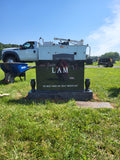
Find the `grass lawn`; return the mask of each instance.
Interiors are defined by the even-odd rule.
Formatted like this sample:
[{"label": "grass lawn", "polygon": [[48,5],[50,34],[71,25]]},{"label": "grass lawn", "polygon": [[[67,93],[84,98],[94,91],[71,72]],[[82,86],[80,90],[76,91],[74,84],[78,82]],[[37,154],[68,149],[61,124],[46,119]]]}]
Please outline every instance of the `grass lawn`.
[{"label": "grass lawn", "polygon": [[[115,66],[120,66],[120,60],[118,61],[117,61],[112,65]],[[94,61],[92,65],[89,66],[98,66],[98,61],[95,62]]]},{"label": "grass lawn", "polygon": [[114,65],[119,66],[120,66],[120,60],[118,61],[116,61]]},{"label": "grass lawn", "polygon": [[[11,94],[7,96],[0,97],[0,160],[26,160],[24,159],[33,160],[91,160],[119,160],[120,158],[120,91],[120,68],[85,68],[85,78],[91,78],[91,84],[90,89],[94,92],[95,98],[91,101],[106,101],[112,103],[116,109],[86,109],[77,107],[75,101],[71,100],[67,102],[59,101],[56,102],[47,100],[35,101],[28,100],[24,98],[31,89],[30,84],[30,79],[35,78],[35,69],[27,70],[27,80],[21,82],[18,77],[15,79],[15,83],[6,85],[0,83],[0,94],[7,93]],[[4,78],[4,73],[0,70],[0,80]]]},{"label": "grass lawn", "polygon": [[98,95],[98,100],[101,101],[105,101],[113,103],[114,106],[115,104],[115,106],[120,108],[120,68],[86,68],[85,71],[85,75],[86,79],[87,77],[91,79],[91,85],[90,87],[93,92],[97,97]]}]

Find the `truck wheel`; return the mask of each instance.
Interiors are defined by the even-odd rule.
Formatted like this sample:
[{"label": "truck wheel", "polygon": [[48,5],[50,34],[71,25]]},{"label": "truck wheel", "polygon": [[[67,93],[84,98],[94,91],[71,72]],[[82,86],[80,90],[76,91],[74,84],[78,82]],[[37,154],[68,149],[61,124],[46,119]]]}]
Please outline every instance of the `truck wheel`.
[{"label": "truck wheel", "polygon": [[113,67],[113,64],[110,64],[109,67]]},{"label": "truck wheel", "polygon": [[4,62],[8,62],[11,63],[16,62],[16,61],[15,57],[11,56],[7,57],[6,57]]},{"label": "truck wheel", "polygon": [[107,63],[106,65],[105,63],[104,67],[108,67]]}]

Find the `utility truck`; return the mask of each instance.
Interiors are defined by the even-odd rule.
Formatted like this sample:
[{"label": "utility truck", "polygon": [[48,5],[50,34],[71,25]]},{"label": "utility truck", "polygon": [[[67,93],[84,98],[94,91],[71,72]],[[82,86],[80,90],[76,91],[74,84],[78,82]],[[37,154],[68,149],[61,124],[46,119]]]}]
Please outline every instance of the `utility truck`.
[{"label": "utility truck", "polygon": [[41,60],[57,60],[57,58],[67,57],[67,59],[80,60],[85,60],[86,58],[86,48],[90,46],[86,45],[83,44],[83,40],[78,41],[69,39],[58,38],[54,38],[54,40],[60,41],[58,43],[54,43],[50,41],[48,42],[44,42],[44,39],[40,37],[38,42],[36,41],[28,41],[26,42],[18,48],[11,48],[3,49],[2,52],[2,58],[3,62],[35,62]]}]

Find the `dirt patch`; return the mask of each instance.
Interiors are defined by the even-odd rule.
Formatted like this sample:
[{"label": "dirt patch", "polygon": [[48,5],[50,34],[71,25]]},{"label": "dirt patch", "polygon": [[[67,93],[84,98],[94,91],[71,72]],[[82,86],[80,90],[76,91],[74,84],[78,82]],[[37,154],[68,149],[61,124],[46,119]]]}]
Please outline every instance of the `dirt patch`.
[{"label": "dirt patch", "polygon": [[93,94],[93,99],[97,101],[99,101],[100,100],[98,96],[94,93]]},{"label": "dirt patch", "polygon": [[22,97],[22,94],[19,92],[18,91],[15,97],[17,99]]}]

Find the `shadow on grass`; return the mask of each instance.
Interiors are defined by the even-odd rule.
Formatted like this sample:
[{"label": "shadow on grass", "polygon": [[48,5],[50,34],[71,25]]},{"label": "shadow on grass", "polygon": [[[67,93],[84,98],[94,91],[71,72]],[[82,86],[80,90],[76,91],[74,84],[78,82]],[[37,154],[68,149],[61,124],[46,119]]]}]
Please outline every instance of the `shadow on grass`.
[{"label": "shadow on grass", "polygon": [[[9,82],[4,80],[5,79],[1,80],[0,81],[0,85],[6,85],[13,84]],[[24,81],[26,80],[22,79],[17,81],[15,79],[13,83],[19,83],[19,81]]]},{"label": "shadow on grass", "polygon": [[10,103],[13,104],[19,104],[26,105],[30,105],[34,103],[35,104],[45,104],[49,102],[59,104],[67,103],[69,100],[63,100],[58,98],[52,99],[43,98],[35,99],[29,99],[25,97],[25,98],[16,99],[12,99],[8,101],[9,105]]},{"label": "shadow on grass", "polygon": [[0,85],[5,85],[9,83],[5,83],[5,81],[4,80],[0,80]]},{"label": "shadow on grass", "polygon": [[110,92],[109,97],[118,97],[118,96],[120,93],[120,88],[118,88],[112,87],[114,88],[110,88],[108,91]]}]

